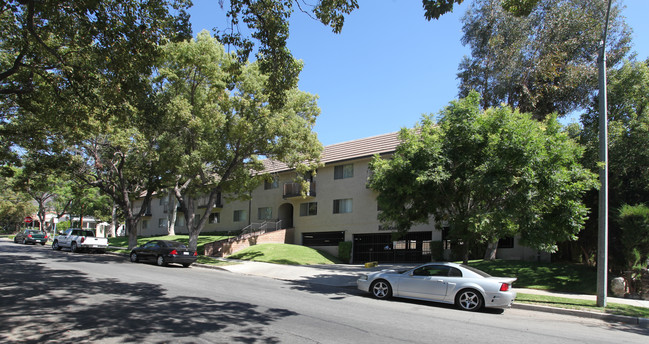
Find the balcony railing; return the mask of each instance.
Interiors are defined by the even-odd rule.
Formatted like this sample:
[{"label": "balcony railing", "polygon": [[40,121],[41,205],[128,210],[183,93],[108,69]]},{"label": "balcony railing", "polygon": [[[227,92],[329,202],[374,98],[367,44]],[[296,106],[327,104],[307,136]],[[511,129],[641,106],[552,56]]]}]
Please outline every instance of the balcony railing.
[{"label": "balcony railing", "polygon": [[[283,187],[283,198],[285,199],[290,198],[299,197],[303,196],[302,191],[302,183],[285,183]],[[311,197],[316,197],[316,182],[309,182],[309,189],[304,196]]]}]

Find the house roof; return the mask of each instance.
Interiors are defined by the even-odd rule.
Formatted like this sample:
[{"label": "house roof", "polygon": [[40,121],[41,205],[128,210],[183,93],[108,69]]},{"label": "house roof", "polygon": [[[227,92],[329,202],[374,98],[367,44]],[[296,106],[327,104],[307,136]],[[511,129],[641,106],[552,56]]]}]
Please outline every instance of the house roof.
[{"label": "house roof", "polygon": [[[380,155],[385,154],[393,153],[400,142],[398,136],[400,132],[395,132],[386,134],[365,138],[325,146],[321,155],[321,163],[325,164],[329,164],[351,160],[370,157],[376,154]],[[274,173],[291,170],[287,165],[281,162],[268,159],[263,161],[266,173]]]}]

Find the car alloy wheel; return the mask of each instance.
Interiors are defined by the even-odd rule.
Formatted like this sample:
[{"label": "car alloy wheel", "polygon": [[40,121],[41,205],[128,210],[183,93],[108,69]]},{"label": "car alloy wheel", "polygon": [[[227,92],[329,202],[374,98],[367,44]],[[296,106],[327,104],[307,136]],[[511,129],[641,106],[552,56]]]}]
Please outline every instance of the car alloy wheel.
[{"label": "car alloy wheel", "polygon": [[386,281],[382,280],[377,281],[373,282],[370,288],[372,295],[376,298],[381,299],[385,299],[391,297],[392,293],[390,284]]},{"label": "car alloy wheel", "polygon": [[75,254],[78,250],[77,244],[74,241],[71,245],[71,252],[75,252]]},{"label": "car alloy wheel", "polygon": [[137,253],[133,252],[130,255],[130,261],[134,263],[137,263],[138,262],[138,258]]},{"label": "car alloy wheel", "polygon": [[27,244],[26,238],[25,240],[23,237],[22,243],[23,245]]},{"label": "car alloy wheel", "polygon": [[460,292],[456,298],[456,303],[461,309],[469,311],[474,311],[478,310],[483,307],[483,303],[482,296],[476,291],[471,289],[467,289]]},{"label": "car alloy wheel", "polygon": [[54,241],[52,244],[52,249],[55,250],[60,250],[61,248],[58,243],[58,241]]},{"label": "car alloy wheel", "polygon": [[160,254],[157,258],[157,262],[156,260],[158,266],[166,266],[167,264],[163,256],[161,255]]}]

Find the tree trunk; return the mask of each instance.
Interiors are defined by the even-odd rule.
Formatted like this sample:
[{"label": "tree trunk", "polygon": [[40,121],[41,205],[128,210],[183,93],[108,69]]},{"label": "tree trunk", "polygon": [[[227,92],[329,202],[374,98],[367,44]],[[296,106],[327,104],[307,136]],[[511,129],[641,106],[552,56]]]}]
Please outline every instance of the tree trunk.
[{"label": "tree trunk", "polygon": [[136,218],[132,216],[126,219],[126,230],[128,234],[128,249],[130,250],[136,247],[137,245],[137,227],[136,229],[137,223]]},{"label": "tree trunk", "polygon": [[497,250],[498,246],[498,242],[497,240],[494,242],[490,242],[487,244],[487,248],[485,253],[484,260],[492,261],[497,259],[496,258]]},{"label": "tree trunk", "polygon": [[109,231],[108,235],[114,237],[116,237],[117,220],[117,206],[115,202],[113,202],[112,210],[111,215],[111,223],[109,227]]},{"label": "tree trunk", "polygon": [[176,198],[173,190],[169,190],[168,195],[168,200],[167,204],[168,210],[168,227],[167,231],[169,236],[175,235],[175,224],[177,216]]},{"label": "tree trunk", "polygon": [[469,249],[469,245],[466,243],[464,243],[463,246],[463,264],[468,264],[470,250]]}]

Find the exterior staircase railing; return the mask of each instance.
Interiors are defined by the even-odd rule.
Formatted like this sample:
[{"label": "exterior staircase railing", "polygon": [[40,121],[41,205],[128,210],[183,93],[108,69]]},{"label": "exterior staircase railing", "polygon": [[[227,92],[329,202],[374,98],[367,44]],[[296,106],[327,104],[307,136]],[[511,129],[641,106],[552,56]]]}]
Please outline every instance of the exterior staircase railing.
[{"label": "exterior staircase railing", "polygon": [[281,220],[276,221],[266,221],[259,223],[254,222],[250,224],[242,229],[239,235],[226,239],[229,243],[246,239],[254,237],[281,229]]}]

